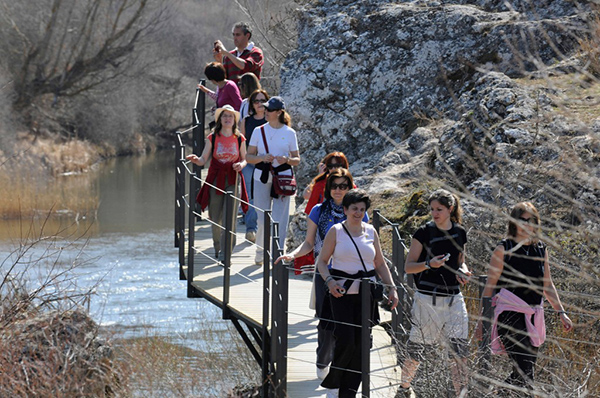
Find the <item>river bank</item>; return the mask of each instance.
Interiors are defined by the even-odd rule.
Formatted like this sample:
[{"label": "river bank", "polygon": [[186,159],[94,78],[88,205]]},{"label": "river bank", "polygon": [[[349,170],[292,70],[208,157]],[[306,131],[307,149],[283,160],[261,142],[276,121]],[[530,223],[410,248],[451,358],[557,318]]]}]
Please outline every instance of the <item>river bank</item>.
[{"label": "river bank", "polygon": [[[0,257],[6,272],[9,264],[16,264],[14,272],[31,271],[23,283],[32,292],[48,277],[57,273],[66,276],[53,285],[54,292],[81,296],[80,304],[85,308],[115,349],[115,360],[127,366],[125,370],[131,374],[126,381],[135,392],[131,396],[155,397],[174,396],[172,391],[181,390],[189,392],[188,396],[224,397],[230,389],[259,372],[229,323],[220,319],[220,312],[204,300],[187,299],[185,283],[179,280],[177,251],[173,246],[173,180],[172,151],[164,150],[140,156],[111,158],[95,164],[86,172],[65,174],[42,181],[28,180],[28,186],[47,187],[60,201],[51,214],[44,213],[39,201],[30,216],[13,219],[0,219]],[[15,197],[25,197],[30,191],[19,192],[13,187],[11,193]],[[205,393],[207,384],[214,387]],[[30,265],[37,259],[42,259],[34,266]],[[25,252],[18,249],[31,247]]]}]

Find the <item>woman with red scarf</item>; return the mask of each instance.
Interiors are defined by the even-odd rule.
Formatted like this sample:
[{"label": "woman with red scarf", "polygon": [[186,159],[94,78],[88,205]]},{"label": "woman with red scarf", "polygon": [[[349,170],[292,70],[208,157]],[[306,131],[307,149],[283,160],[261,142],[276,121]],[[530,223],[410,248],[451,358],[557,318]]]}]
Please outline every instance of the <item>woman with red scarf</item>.
[{"label": "woman with red scarf", "polygon": [[[203,210],[208,206],[209,219],[214,222],[212,226],[213,244],[215,251],[215,257],[222,259],[221,252],[225,233],[220,226],[223,225],[223,215],[225,211],[225,196],[223,192],[231,191],[237,197],[239,192],[238,185],[238,174],[242,182],[242,201],[248,202],[244,180],[241,171],[246,165],[246,152],[245,137],[238,131],[239,112],[235,111],[232,106],[227,105],[217,109],[215,113],[216,124],[213,133],[206,138],[204,150],[200,158],[193,153],[185,158],[198,166],[203,166],[211,159],[207,177],[198,195],[197,200]],[[233,207],[232,218],[237,214],[238,200]],[[233,221],[233,246],[235,246],[235,231],[236,223]],[[247,206],[244,202],[241,207],[246,212]]]}]

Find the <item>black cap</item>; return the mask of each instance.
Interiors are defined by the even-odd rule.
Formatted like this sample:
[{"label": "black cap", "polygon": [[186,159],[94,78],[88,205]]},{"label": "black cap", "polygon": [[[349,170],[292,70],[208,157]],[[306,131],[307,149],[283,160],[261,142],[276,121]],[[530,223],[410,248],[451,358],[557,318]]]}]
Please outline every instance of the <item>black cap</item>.
[{"label": "black cap", "polygon": [[278,96],[273,96],[275,97],[271,97],[268,101],[263,104],[264,108],[271,111],[276,110],[280,110],[285,109],[285,104],[282,98]]}]

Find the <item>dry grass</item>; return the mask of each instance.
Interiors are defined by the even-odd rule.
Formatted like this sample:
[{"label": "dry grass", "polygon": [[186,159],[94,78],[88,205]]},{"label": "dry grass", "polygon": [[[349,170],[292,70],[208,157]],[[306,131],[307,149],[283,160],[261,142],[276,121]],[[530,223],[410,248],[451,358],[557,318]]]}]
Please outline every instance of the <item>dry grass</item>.
[{"label": "dry grass", "polygon": [[[600,17],[596,14],[589,22],[589,36],[579,39],[580,51],[580,55],[584,62],[583,69],[588,72],[591,76],[600,77]],[[595,5],[596,9],[600,8],[600,7]]]},{"label": "dry grass", "polygon": [[73,397],[77,396],[112,397],[119,395],[122,369],[112,361],[112,350],[107,341],[99,337],[99,328],[83,309],[91,295],[73,288],[77,283],[71,270],[86,263],[77,258],[70,262],[62,262],[62,253],[69,245],[66,230],[61,231],[60,236],[46,235],[43,227],[38,229],[31,226],[27,233],[9,254],[0,261],[0,358],[0,397]]},{"label": "dry grass", "polygon": [[70,397],[79,396],[112,397],[120,390],[120,369],[116,368],[111,359],[111,349],[107,342],[99,338],[97,326],[85,313],[78,311],[64,311],[40,312],[21,313],[21,319],[5,324],[0,337],[0,395],[7,397]]},{"label": "dry grass", "polygon": [[[545,229],[550,246],[553,276],[563,302],[576,326],[572,334],[564,332],[557,316],[551,309],[546,312],[547,340],[540,351],[536,368],[536,385],[540,390],[539,397],[569,397],[600,396],[600,329],[599,325],[600,303],[597,297],[600,292],[595,271],[587,271],[583,264],[597,264],[598,254],[598,242],[592,241],[586,231],[575,226],[568,230],[557,230],[548,224]],[[426,194],[432,190],[432,185],[416,186],[406,195],[391,192],[372,196],[373,208],[378,208],[385,217],[399,225],[402,237],[409,247],[412,233],[430,218],[427,211]],[[490,386],[502,385],[512,366],[505,357],[493,356],[490,372],[483,371],[477,349],[479,342],[471,338],[472,355],[469,361],[472,385],[472,393],[482,397],[491,396]],[[424,363],[415,382],[419,394],[428,397],[445,396],[452,388],[449,374],[445,366],[438,366],[448,361],[443,349],[430,353],[429,363]],[[485,275],[490,253],[483,248],[493,246],[504,232],[502,226],[493,226],[499,230],[493,234],[478,230],[477,225],[471,225],[472,220],[466,223],[472,248],[468,252],[469,264],[476,275]],[[470,319],[470,331],[469,336],[473,336],[479,312],[480,285],[475,278],[463,291]],[[383,227],[381,234],[382,245],[387,257],[391,259],[391,228]],[[399,343],[400,357],[404,355],[404,342]],[[474,241],[486,241],[477,248],[473,248]],[[497,209],[499,215],[504,209]],[[574,259],[581,259],[577,264]]]},{"label": "dry grass", "polygon": [[[64,144],[52,144],[48,141],[39,140],[38,142],[24,149],[18,162],[14,159],[9,159],[0,164],[0,217],[5,219],[30,218],[35,215],[58,214],[69,214],[74,215],[95,214],[99,204],[99,192],[89,175],[85,173],[97,159],[97,155],[91,155],[92,151],[88,145],[74,140]],[[47,169],[51,170],[51,176],[47,175],[35,162],[42,162]],[[57,178],[63,179],[59,185],[54,182]]]},{"label": "dry grass", "polygon": [[[126,364],[128,377],[127,384],[132,396],[138,396],[147,398],[182,397],[198,396],[220,398],[230,395],[232,390],[238,385],[259,385],[260,368],[251,356],[232,326],[223,329],[221,324],[207,322],[202,325],[208,327],[185,340],[180,337],[150,336],[119,341],[116,353],[119,362]],[[201,341],[204,348],[195,350],[187,347],[195,346]]]}]

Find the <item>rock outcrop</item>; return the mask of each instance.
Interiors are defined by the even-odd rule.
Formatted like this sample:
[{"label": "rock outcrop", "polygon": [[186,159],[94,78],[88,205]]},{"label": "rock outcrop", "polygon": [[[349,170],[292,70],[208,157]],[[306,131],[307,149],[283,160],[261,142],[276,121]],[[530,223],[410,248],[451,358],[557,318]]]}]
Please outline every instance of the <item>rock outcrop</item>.
[{"label": "rock outcrop", "polygon": [[594,23],[594,5],[585,1],[504,1],[500,0],[412,1],[395,2],[368,0],[364,1],[316,1],[300,10],[298,49],[288,56],[282,68],[282,94],[288,102],[298,134],[303,160],[298,172],[300,183],[308,183],[321,157],[334,150],[342,150],[348,157],[359,186],[368,188],[372,192],[403,191],[430,179],[440,180],[463,194],[468,221],[476,225],[487,222],[481,203],[503,209],[520,200],[534,200],[564,224],[575,225],[600,218],[599,125],[597,83],[581,45],[586,42],[598,43],[600,38],[589,34]]}]

